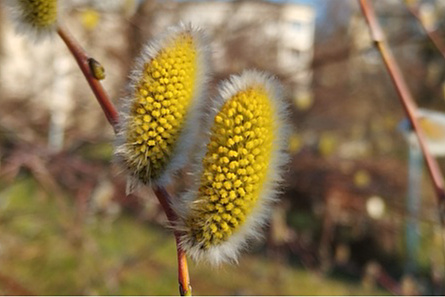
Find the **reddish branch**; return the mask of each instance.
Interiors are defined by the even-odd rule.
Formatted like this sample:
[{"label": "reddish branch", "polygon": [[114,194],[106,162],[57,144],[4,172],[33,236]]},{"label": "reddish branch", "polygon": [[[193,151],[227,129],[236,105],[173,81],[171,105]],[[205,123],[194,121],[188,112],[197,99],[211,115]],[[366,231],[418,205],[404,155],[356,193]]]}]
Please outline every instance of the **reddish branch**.
[{"label": "reddish branch", "polygon": [[0,283],[4,286],[5,290],[6,291],[2,293],[5,293],[7,292],[12,295],[19,295],[26,296],[35,295],[22,285],[6,274],[0,273]]},{"label": "reddish branch", "polygon": [[[190,279],[189,275],[187,262],[185,252],[181,249],[180,244],[180,234],[175,230],[175,236],[177,248],[178,268],[178,277],[180,294],[183,296],[191,296],[192,290],[190,283]],[[177,217],[176,213],[173,211],[170,205],[170,201],[171,199],[167,191],[162,187],[155,187],[153,190],[159,201],[171,225],[175,224]]]},{"label": "reddish branch", "polygon": [[118,122],[118,113],[116,109],[109,99],[107,94],[99,80],[95,76],[91,69],[90,62],[93,61],[85,51],[65,28],[59,27],[57,31],[59,35],[65,43],[68,48],[72,54],[84,75],[91,88],[103,110],[107,119],[112,126],[116,133],[116,126]]},{"label": "reddish branch", "polygon": [[410,13],[415,17],[425,33],[429,39],[436,48],[441,54],[444,59],[445,57],[445,45],[439,36],[437,31],[428,29],[423,22],[419,14],[418,6],[413,7],[407,4],[407,8]]},{"label": "reddish branch", "polygon": [[[83,73],[103,110],[109,122],[113,127],[115,132],[119,120],[117,111],[102,86],[96,75],[91,68],[90,62],[95,62],[69,33],[66,29],[59,27],[58,29],[58,33],[65,43],[71,52]],[[177,248],[178,268],[178,277],[180,294],[184,296],[191,296],[191,288],[187,262],[184,251],[180,248],[179,239],[180,234],[175,231],[175,236]],[[162,187],[156,187],[154,191],[171,224],[176,223],[177,216],[171,208],[169,203],[170,197],[166,190]]]},{"label": "reddish branch", "polygon": [[431,155],[426,145],[424,133],[421,128],[417,116],[417,107],[410,92],[393,55],[386,41],[382,30],[379,24],[374,11],[372,7],[368,4],[367,0],[359,0],[360,5],[369,27],[371,35],[375,45],[379,51],[398,94],[403,107],[411,123],[418,138],[421,149],[426,162],[427,167],[431,177],[433,185],[439,205],[441,222],[444,223],[444,215],[443,211],[445,202],[444,178],[436,159]]}]

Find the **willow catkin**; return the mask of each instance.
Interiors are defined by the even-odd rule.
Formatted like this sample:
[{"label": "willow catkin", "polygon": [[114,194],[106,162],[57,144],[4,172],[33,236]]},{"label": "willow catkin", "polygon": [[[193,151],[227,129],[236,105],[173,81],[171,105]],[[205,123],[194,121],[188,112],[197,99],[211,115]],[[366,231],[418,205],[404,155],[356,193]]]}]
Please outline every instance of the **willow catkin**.
[{"label": "willow catkin", "polygon": [[133,180],[152,185],[165,185],[170,181],[172,174],[184,164],[188,157],[191,146],[194,142],[199,124],[200,111],[204,96],[208,69],[208,50],[204,43],[203,33],[190,25],[180,25],[169,29],[162,37],[149,44],[144,48],[131,77],[129,97],[125,98],[121,116],[123,120],[120,125],[115,152],[118,160],[129,173]]},{"label": "willow catkin", "polygon": [[287,146],[286,106],[282,98],[281,89],[277,81],[267,74],[255,71],[246,71],[239,76],[233,76],[220,87],[220,93],[215,109],[209,120],[209,139],[202,154],[201,164],[195,168],[196,183],[195,188],[185,194],[182,200],[174,203],[174,208],[180,215],[180,220],[176,226],[178,231],[182,232],[181,247],[196,260],[204,259],[214,264],[229,261],[236,261],[239,252],[249,239],[259,237],[261,227],[266,221],[269,207],[274,198],[280,180],[281,170],[287,159],[284,151]]},{"label": "willow catkin", "polygon": [[57,28],[58,18],[60,7],[58,0],[6,0],[5,2],[7,6],[19,32],[30,36],[31,39],[38,40],[51,35],[55,32]]}]

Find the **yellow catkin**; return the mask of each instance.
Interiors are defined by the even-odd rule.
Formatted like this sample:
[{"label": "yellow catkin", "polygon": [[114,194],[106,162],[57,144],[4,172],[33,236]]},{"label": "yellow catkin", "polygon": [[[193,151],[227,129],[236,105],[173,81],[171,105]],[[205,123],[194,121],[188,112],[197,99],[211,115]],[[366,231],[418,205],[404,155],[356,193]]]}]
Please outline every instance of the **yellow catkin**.
[{"label": "yellow catkin", "polygon": [[129,170],[140,180],[145,183],[160,177],[171,158],[179,136],[184,126],[187,114],[192,104],[197,70],[197,51],[195,41],[189,32],[183,32],[173,39],[161,49],[153,59],[144,64],[141,78],[136,84],[126,130],[126,138],[127,150],[124,157]]},{"label": "yellow catkin", "polygon": [[274,140],[274,110],[267,92],[263,86],[258,85],[239,92],[226,102],[215,118],[211,130],[211,136],[203,162],[203,171],[196,199],[190,209],[186,222],[190,237],[204,249],[217,245],[225,241],[245,223],[246,219],[256,206],[265,182],[273,148]]},{"label": "yellow catkin", "polygon": [[58,0],[17,0],[20,6],[21,10],[21,17],[24,22],[33,27],[37,29],[44,29],[53,27],[57,21],[57,4]]}]

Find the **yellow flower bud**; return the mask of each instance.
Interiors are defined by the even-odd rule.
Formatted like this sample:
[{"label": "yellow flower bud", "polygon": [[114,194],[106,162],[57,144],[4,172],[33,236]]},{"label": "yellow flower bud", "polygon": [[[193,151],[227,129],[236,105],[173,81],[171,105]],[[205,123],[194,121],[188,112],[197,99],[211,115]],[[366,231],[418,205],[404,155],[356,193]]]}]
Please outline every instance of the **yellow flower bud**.
[{"label": "yellow flower bud", "polygon": [[238,253],[250,238],[256,237],[267,216],[268,211],[275,195],[274,189],[280,180],[280,170],[288,158],[284,152],[287,147],[286,138],[289,130],[285,122],[286,114],[286,107],[281,95],[281,88],[276,80],[263,73],[255,71],[245,71],[241,76],[232,76],[230,80],[223,83],[220,89],[220,96],[214,113],[209,120],[209,139],[203,153],[202,163],[195,169],[196,183],[194,189],[185,194],[181,202],[176,202],[174,206],[181,218],[177,226],[178,230],[182,232],[181,245],[188,254],[196,260],[205,259],[214,264],[226,261],[236,261]]},{"label": "yellow flower bud", "polygon": [[5,2],[10,9],[10,14],[15,20],[17,24],[17,28],[20,33],[30,33],[33,38],[37,40],[56,31],[58,19],[58,11],[59,9],[58,0],[7,0]]},{"label": "yellow flower bud", "polygon": [[121,164],[127,169],[131,176],[145,184],[165,185],[169,182],[173,173],[184,165],[196,136],[199,125],[198,121],[204,97],[204,90],[207,73],[208,50],[205,46],[203,33],[189,25],[180,25],[169,30],[162,37],[146,46],[143,50],[131,78],[130,93],[124,100],[121,116],[122,122],[120,126],[117,141],[116,155]]}]

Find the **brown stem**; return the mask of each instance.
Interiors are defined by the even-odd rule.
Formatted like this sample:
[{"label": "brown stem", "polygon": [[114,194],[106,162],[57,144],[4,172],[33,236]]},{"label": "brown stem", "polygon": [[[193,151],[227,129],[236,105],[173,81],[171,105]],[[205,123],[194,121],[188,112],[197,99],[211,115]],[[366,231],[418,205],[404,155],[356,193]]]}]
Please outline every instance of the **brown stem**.
[{"label": "brown stem", "polygon": [[407,4],[407,8],[410,13],[415,17],[418,22],[429,39],[436,48],[439,51],[443,58],[445,58],[445,45],[441,39],[438,35],[436,30],[432,31],[427,28],[423,22],[419,14],[418,7],[419,6],[413,7],[411,5]]},{"label": "brown stem", "polygon": [[439,205],[440,218],[443,225],[444,221],[444,214],[443,210],[445,203],[444,179],[441,171],[436,159],[431,155],[426,145],[424,133],[423,133],[416,115],[417,113],[417,107],[410,92],[393,55],[385,40],[383,32],[378,22],[373,8],[368,4],[367,0],[359,0],[360,5],[363,13],[369,26],[372,38],[381,55],[392,81],[394,84],[400,100],[405,111],[413,127],[418,139],[433,185]]},{"label": "brown stem", "polygon": [[5,289],[5,292],[2,293],[6,295],[6,292],[9,292],[9,294],[14,295],[21,295],[26,296],[35,295],[34,293],[29,291],[29,290],[19,283],[8,274],[10,273],[6,274],[0,273],[0,282]]},{"label": "brown stem", "polygon": [[[192,292],[186,256],[184,251],[180,246],[180,233],[176,231],[174,233],[176,241],[177,250],[178,266],[178,275],[179,289],[181,296],[191,296]],[[170,196],[166,190],[162,187],[154,187],[153,190],[159,201],[171,225],[174,225],[178,218],[176,214],[173,210],[170,205]]]},{"label": "brown stem", "polygon": [[78,64],[97,99],[103,110],[107,119],[112,126],[116,133],[116,126],[118,122],[118,113],[116,109],[109,98],[108,94],[107,94],[99,80],[95,76],[91,69],[90,64],[92,61],[98,63],[92,59],[67,30],[66,28],[59,26],[57,30],[58,33],[74,57],[77,63]]},{"label": "brown stem", "polygon": [[[106,92],[103,88],[98,78],[103,75],[103,69],[97,61],[91,58],[66,29],[59,26],[57,31],[59,35],[65,43],[74,57],[90,86],[103,110],[109,122],[116,132],[118,121],[118,113],[109,98]],[[178,268],[178,277],[180,294],[183,296],[191,296],[192,289],[191,288],[187,262],[185,254],[180,245],[180,235],[178,232],[174,232],[177,246]],[[169,205],[170,197],[167,191],[162,187],[155,187],[154,191],[167,217],[171,224],[175,223],[178,218],[175,213]],[[94,72],[93,68],[99,68],[98,72]]]}]

